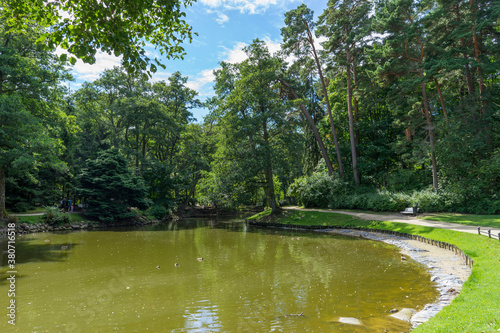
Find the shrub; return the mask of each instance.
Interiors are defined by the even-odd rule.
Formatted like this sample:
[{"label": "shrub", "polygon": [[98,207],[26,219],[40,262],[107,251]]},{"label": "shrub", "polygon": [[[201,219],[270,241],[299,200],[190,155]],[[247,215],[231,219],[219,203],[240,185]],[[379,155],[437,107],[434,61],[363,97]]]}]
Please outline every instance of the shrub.
[{"label": "shrub", "polygon": [[13,205],[12,209],[14,212],[23,213],[29,210],[30,206],[27,202],[24,202],[20,201],[22,202],[18,202]]},{"label": "shrub", "polygon": [[99,152],[96,160],[87,160],[85,165],[78,177],[80,185],[79,194],[84,197],[87,205],[86,215],[95,218],[104,223],[113,223],[121,220],[135,217],[136,213],[130,210],[129,207],[136,207],[140,209],[146,209],[148,205],[146,199],[146,188],[143,179],[139,176],[134,174],[127,166],[127,159],[116,148]]},{"label": "shrub", "polygon": [[322,172],[315,172],[310,176],[306,176],[296,179],[289,189],[289,195],[294,197],[302,204],[306,207],[327,207],[332,200],[336,200],[336,198],[346,195],[351,187],[350,185],[336,178],[331,176],[326,172],[320,171]]},{"label": "shrub", "polygon": [[46,206],[42,220],[46,223],[50,225],[60,225],[69,223],[70,221],[69,215],[64,213],[60,212],[60,208],[56,206]]},{"label": "shrub", "polygon": [[9,215],[6,220],[7,223],[18,223],[19,220],[17,216],[13,216]]},{"label": "shrub", "polygon": [[169,212],[166,208],[160,205],[156,205],[152,207],[151,206],[149,213],[152,216],[156,219],[158,220],[162,220]]},{"label": "shrub", "polygon": [[457,182],[451,182],[443,181],[443,186],[438,192],[431,189],[426,189],[410,193],[400,192],[394,192],[367,187],[356,188],[351,184],[330,176],[325,172],[316,172],[309,176],[305,176],[298,179],[291,185],[289,194],[293,196],[302,204],[307,207],[326,207],[334,209],[355,209],[379,211],[403,211],[406,207],[419,206],[421,212],[451,212],[481,214],[495,214],[500,213],[500,198],[495,194],[488,193],[485,189],[484,182],[479,181]]}]

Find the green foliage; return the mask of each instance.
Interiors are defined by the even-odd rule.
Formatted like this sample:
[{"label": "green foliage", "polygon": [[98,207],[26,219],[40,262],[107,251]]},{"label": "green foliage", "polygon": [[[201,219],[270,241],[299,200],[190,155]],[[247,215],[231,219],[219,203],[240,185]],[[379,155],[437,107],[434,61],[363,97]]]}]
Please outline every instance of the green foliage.
[{"label": "green foliage", "polygon": [[[290,182],[297,173],[292,156],[302,144],[295,122],[287,117],[285,112],[290,104],[279,95],[280,87],[277,81],[277,74],[283,64],[283,60],[271,55],[264,42],[259,39],[244,49],[249,58],[237,64],[222,63],[221,68],[215,72],[216,79],[215,88],[218,96],[211,101],[212,113],[209,117],[217,128],[217,150],[211,163],[212,173],[204,173],[199,188],[199,192],[207,203],[211,202],[217,205],[233,206],[250,203],[251,199],[258,199],[260,189],[264,193],[266,204],[276,212],[278,207],[276,197],[279,192],[279,183]],[[281,171],[277,179],[275,175],[277,170]]]},{"label": "green foliage", "polygon": [[[161,1],[148,0],[134,1],[95,0],[83,1],[75,1],[65,0],[54,2],[17,0],[15,1],[2,1],[2,15],[7,21],[14,33],[21,32],[34,23],[39,24],[44,30],[37,43],[46,45],[51,48],[58,46],[88,63],[94,64],[97,50],[123,57],[123,64],[131,70],[139,72],[148,70],[153,73],[156,71],[156,65],[163,66],[156,58],[154,64],[146,54],[145,46],[149,43],[156,45],[164,58],[177,58],[182,57],[184,51],[182,44],[186,39],[191,41],[192,37],[191,27],[187,24],[183,18],[185,14],[182,9],[192,4],[193,0]],[[69,60],[74,66],[76,59],[72,56]],[[68,55],[62,54],[61,60],[66,61]]]},{"label": "green foliage", "polygon": [[28,203],[24,202],[16,202],[12,207],[12,211],[20,213],[28,211],[30,209],[30,205]]},{"label": "green foliage", "polygon": [[164,219],[167,214],[169,214],[169,210],[168,210],[164,207],[160,205],[154,205],[156,206],[152,206],[149,210],[149,214],[153,216],[155,219],[160,220]]},{"label": "green foliage", "polygon": [[316,172],[309,176],[304,176],[299,178],[290,186],[288,194],[291,196],[296,197],[298,201],[306,207],[328,207],[332,200],[332,198],[338,198],[347,195],[352,188],[348,183],[328,174],[325,170],[324,171]]},{"label": "green foliage", "polygon": [[70,222],[70,219],[69,214],[63,213],[61,212],[59,207],[55,206],[47,206],[46,205],[44,214],[42,217],[42,221],[50,225],[61,225],[66,224]]},{"label": "green foliage", "polygon": [[15,223],[15,224],[19,222],[19,218],[17,216],[13,216],[9,215],[6,220],[6,224],[11,223]]},{"label": "green foliage", "polygon": [[[34,43],[43,31],[36,26],[31,26],[21,32],[13,33],[12,28],[5,21],[2,10],[0,17],[0,174],[0,216],[6,203],[10,208],[23,202],[29,205],[40,203],[52,204],[53,196],[47,192],[53,192],[55,184],[52,180],[46,182],[49,173],[62,175],[67,173],[67,167],[62,159],[63,142],[62,138],[63,132],[70,133],[75,130],[70,118],[62,110],[62,97],[65,92],[61,85],[61,81],[70,78],[56,56]],[[50,202],[43,202],[46,198]],[[8,195],[4,196],[4,190]]]},{"label": "green foliage", "polygon": [[306,207],[318,207],[340,209],[356,209],[378,211],[401,211],[408,207],[419,206],[421,212],[454,212],[480,214],[497,214],[500,210],[500,203],[495,196],[485,196],[481,188],[470,184],[461,188],[456,187],[443,189],[436,192],[430,189],[426,189],[418,191],[394,192],[386,190],[378,190],[369,187],[355,188],[350,184],[331,177],[325,171],[317,171],[311,175],[302,177],[296,180],[294,184],[290,187],[289,194],[295,198]]},{"label": "green foliage", "polygon": [[100,152],[95,160],[87,160],[86,165],[82,170],[78,177],[80,185],[78,191],[81,197],[83,197],[86,205],[86,215],[93,217],[104,223],[113,223],[125,219],[132,218],[136,216],[134,212],[130,210],[130,207],[137,207],[143,209],[147,208],[148,204],[146,200],[146,189],[143,179],[136,175],[128,169],[125,157],[116,149],[109,150]]}]

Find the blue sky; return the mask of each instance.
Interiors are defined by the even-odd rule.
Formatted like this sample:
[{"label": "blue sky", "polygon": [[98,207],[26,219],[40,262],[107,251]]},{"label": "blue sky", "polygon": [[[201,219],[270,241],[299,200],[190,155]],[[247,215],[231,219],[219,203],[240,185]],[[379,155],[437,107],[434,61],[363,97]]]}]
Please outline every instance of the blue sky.
[{"label": "blue sky", "polygon": [[[304,3],[314,11],[316,18],[326,7],[327,0],[298,1],[292,0],[199,0],[185,10],[187,21],[198,34],[191,44],[184,44],[186,54],[183,60],[168,60],[162,59],[152,46],[149,50],[151,56],[157,56],[166,66],[166,70],[160,70],[152,76],[154,81],[165,80],[175,71],[180,71],[182,75],[188,77],[188,86],[199,93],[199,99],[203,101],[208,97],[213,96],[213,70],[219,67],[220,61],[239,62],[245,58],[242,48],[257,38],[265,41],[271,51],[277,50],[281,41],[280,30],[284,23],[284,13]],[[73,67],[73,73],[76,81],[69,84],[73,90],[78,89],[83,81],[94,81],[105,69],[120,65],[120,59],[110,55],[99,53],[96,58],[96,63],[92,65],[85,64],[80,61]],[[192,110],[196,120],[201,121],[207,110],[203,109]]]}]

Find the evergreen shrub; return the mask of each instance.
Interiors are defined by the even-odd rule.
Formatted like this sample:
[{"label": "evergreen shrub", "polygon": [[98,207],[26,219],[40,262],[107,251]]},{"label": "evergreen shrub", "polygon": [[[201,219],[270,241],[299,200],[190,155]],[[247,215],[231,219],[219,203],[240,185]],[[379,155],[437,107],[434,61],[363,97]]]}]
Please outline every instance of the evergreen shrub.
[{"label": "evergreen shrub", "polygon": [[146,199],[147,189],[142,178],[127,167],[127,159],[116,149],[98,152],[98,157],[94,160],[87,160],[85,165],[78,177],[80,185],[78,189],[79,195],[84,198],[87,205],[85,215],[98,219],[101,223],[115,223],[119,221],[136,217],[137,213],[132,208],[146,209],[149,204]]}]

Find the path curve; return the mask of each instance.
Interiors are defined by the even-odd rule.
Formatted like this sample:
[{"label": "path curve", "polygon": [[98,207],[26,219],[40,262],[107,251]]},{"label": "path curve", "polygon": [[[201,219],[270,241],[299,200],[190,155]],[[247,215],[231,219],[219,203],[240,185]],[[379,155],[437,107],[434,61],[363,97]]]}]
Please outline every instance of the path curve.
[{"label": "path curve", "polygon": [[[478,226],[473,226],[454,223],[435,221],[418,219],[417,217],[401,215],[396,213],[374,214],[361,212],[337,210],[321,209],[312,209],[300,208],[296,206],[289,206],[282,209],[289,210],[312,211],[331,213],[336,213],[349,215],[357,217],[361,219],[368,220],[395,222],[438,228],[474,234],[478,234]],[[491,234],[492,238],[499,238],[500,229],[496,228],[480,226],[481,235],[488,236],[488,230],[491,230]]]}]

